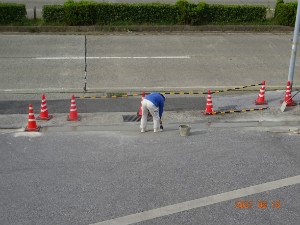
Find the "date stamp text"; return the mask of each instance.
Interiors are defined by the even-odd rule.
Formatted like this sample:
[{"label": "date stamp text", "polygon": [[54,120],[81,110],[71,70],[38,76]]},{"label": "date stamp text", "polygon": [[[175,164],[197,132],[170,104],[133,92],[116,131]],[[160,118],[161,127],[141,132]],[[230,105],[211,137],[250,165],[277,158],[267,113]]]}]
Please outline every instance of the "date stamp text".
[{"label": "date stamp text", "polygon": [[258,208],[262,209],[269,208],[275,208],[279,209],[280,207],[280,201],[271,201],[273,202],[261,201],[256,202],[248,201],[236,201],[235,204],[235,208],[241,208],[245,209]]}]

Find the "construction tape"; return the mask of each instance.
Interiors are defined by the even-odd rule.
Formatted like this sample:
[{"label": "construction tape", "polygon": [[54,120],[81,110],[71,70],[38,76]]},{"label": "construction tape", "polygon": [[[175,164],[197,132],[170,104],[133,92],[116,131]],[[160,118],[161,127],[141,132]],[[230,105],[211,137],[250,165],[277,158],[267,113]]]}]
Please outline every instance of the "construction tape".
[{"label": "construction tape", "polygon": [[[98,99],[113,98],[117,98],[122,97],[120,98],[133,97],[140,96],[143,94],[134,94],[130,95],[117,95],[107,96],[103,96],[95,97],[97,96],[85,97],[76,97],[74,98],[81,99]],[[146,95],[149,93],[145,93]]]},{"label": "construction tape", "polygon": [[230,89],[218,91],[215,91],[211,92],[211,94],[216,93],[225,92],[230,91],[234,91],[247,88],[250,87],[261,85],[263,84],[261,83],[257,84],[256,84],[244,86]]},{"label": "construction tape", "polygon": [[266,108],[258,108],[252,109],[240,110],[224,111],[217,112],[207,113],[207,115],[223,114],[233,113],[242,112],[256,111],[269,109],[269,107],[264,107]]},{"label": "construction tape", "polygon": [[[143,94],[133,94],[129,95],[117,95],[107,96],[103,96],[95,97],[97,96],[85,97],[76,97],[74,98],[81,99],[96,99],[115,98],[120,98],[133,97],[140,96]],[[208,92],[160,92],[161,94],[168,95],[197,95],[208,94]],[[244,86],[223,90],[215,91],[211,91],[210,94],[226,92],[230,91],[234,91],[251,87],[262,85],[262,83],[258,83],[260,84],[256,84]],[[144,94],[147,95],[151,94],[151,92],[150,92],[146,93]]]}]

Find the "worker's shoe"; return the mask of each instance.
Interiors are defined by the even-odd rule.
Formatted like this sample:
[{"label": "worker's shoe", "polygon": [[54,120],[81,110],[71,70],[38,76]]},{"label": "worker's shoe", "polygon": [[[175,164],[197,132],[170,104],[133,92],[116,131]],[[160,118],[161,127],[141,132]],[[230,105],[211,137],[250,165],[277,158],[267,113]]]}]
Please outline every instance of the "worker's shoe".
[{"label": "worker's shoe", "polygon": [[141,134],[142,133],[146,132],[146,129],[142,128],[141,130]]},{"label": "worker's shoe", "polygon": [[158,129],[154,129],[154,133],[160,132],[160,130]]}]

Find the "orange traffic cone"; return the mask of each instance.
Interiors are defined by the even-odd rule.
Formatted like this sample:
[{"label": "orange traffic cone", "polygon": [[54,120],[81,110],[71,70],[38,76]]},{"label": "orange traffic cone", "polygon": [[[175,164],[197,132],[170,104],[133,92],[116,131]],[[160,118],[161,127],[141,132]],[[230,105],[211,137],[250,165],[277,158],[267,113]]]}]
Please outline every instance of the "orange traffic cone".
[{"label": "orange traffic cone", "polygon": [[46,102],[45,96],[43,93],[42,98],[41,107],[41,111],[39,117],[38,116],[37,120],[47,120],[47,121],[53,118],[53,116],[52,115],[48,115],[47,105]]},{"label": "orange traffic cone", "polygon": [[265,90],[265,81],[263,81],[262,84],[261,88],[259,92],[259,94],[257,100],[253,103],[256,105],[266,105],[268,104],[266,100],[265,102],[265,96],[264,98]]},{"label": "orange traffic cone", "polygon": [[25,131],[36,131],[36,132],[40,131],[40,126],[37,126],[33,110],[32,104],[30,104],[29,107],[29,114],[28,125],[25,129]]},{"label": "orange traffic cone", "polygon": [[[137,113],[136,117],[142,117],[142,102],[145,97],[145,92],[142,92],[142,97],[139,111]],[[148,117],[151,117],[151,115],[149,111],[148,113]]]},{"label": "orange traffic cone", "polygon": [[74,95],[72,95],[71,105],[70,109],[70,113],[68,117],[67,118],[68,121],[79,121],[81,120],[81,116],[78,116],[77,111],[77,109]]},{"label": "orange traffic cone", "polygon": [[[288,81],[287,84],[286,92],[284,101],[288,104],[286,105],[287,107],[291,106],[295,106],[298,104],[294,103],[294,101],[292,99],[291,92],[290,81]],[[284,102],[280,101],[281,104]]]},{"label": "orange traffic cone", "polygon": [[209,115],[210,115],[214,113],[213,108],[212,100],[211,98],[211,94],[210,90],[208,90],[208,94],[207,99],[206,109],[204,114]]},{"label": "orange traffic cone", "polygon": [[137,112],[137,116],[135,117],[142,117],[142,102],[145,97],[145,92],[142,92],[142,97],[139,111]]}]

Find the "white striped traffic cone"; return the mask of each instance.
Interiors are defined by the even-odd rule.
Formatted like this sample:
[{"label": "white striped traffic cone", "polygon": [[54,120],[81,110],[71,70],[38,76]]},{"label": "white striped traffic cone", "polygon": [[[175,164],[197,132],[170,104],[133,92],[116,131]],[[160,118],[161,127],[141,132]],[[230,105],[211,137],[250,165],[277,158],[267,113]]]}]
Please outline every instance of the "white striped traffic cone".
[{"label": "white striped traffic cone", "polygon": [[41,120],[47,120],[47,121],[51,119],[52,117],[53,119],[53,116],[48,114],[47,106],[45,96],[43,93],[42,98],[41,107],[41,111],[39,117],[36,119]]},{"label": "white striped traffic cone", "polygon": [[214,113],[213,108],[212,100],[211,98],[211,94],[210,90],[208,90],[208,94],[207,99],[206,109],[204,114],[209,115],[210,115]]},{"label": "white striped traffic cone", "polygon": [[257,100],[253,103],[256,105],[267,105],[267,101],[265,101],[265,95],[264,97],[265,93],[265,81],[263,81],[262,84],[261,88],[259,92],[259,94]]},{"label": "white striped traffic cone", "polygon": [[81,116],[78,116],[77,111],[77,109],[74,95],[72,95],[71,105],[70,109],[70,113],[68,117],[67,118],[68,121],[79,121],[81,120]]},{"label": "white striped traffic cone", "polygon": [[[287,107],[292,106],[296,106],[297,104],[293,102],[291,92],[290,81],[288,81],[287,84],[286,92],[284,101],[288,104],[286,105]],[[284,102],[280,101],[281,104]]]},{"label": "white striped traffic cone", "polygon": [[[142,104],[143,100],[145,97],[145,92],[142,92],[142,97],[139,111],[137,113],[136,117],[142,117]],[[151,116],[150,112],[148,112],[148,116],[146,117],[150,118],[152,115]]]},{"label": "white striped traffic cone", "polygon": [[142,97],[139,111],[137,112],[137,116],[135,117],[142,117],[142,104],[143,100],[145,97],[145,92],[142,92]]},{"label": "white striped traffic cone", "polygon": [[29,106],[29,110],[28,125],[25,129],[26,132],[33,131],[37,132],[40,131],[40,126],[37,126],[35,118],[33,108],[31,103]]}]

